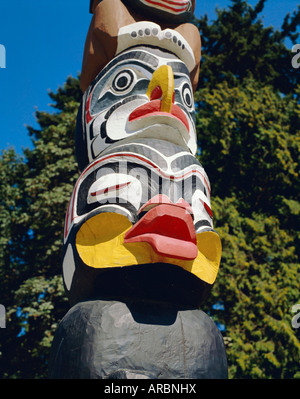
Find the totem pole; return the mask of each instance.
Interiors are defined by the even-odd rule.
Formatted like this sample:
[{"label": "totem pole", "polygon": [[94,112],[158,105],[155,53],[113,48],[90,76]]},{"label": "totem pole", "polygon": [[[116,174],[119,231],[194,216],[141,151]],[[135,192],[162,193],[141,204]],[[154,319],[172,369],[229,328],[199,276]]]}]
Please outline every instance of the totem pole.
[{"label": "totem pole", "polygon": [[199,30],[190,22],[195,6],[195,0],[90,0],[90,11],[93,15],[84,50],[81,80],[83,95],[76,123],[76,156],[81,174],[74,188],[66,214],[64,234],[62,269],[65,290],[72,307],[60,323],[53,342],[50,363],[49,378],[89,378],[112,379],[147,378],[153,379],[172,378],[227,378],[226,354],[221,334],[211,319],[200,309],[215,282],[221,258],[221,241],[213,226],[213,216],[210,203],[210,183],[204,169],[195,156],[197,149],[193,93],[197,87],[201,53]]}]

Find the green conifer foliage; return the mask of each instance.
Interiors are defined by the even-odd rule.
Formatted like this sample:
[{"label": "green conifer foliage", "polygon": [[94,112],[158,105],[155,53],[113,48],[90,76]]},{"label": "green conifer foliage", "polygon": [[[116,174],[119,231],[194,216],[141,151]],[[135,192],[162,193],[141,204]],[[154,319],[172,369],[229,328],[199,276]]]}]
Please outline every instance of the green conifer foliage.
[{"label": "green conifer foliage", "polygon": [[2,177],[0,185],[1,203],[0,213],[1,227],[0,239],[1,245],[0,264],[1,286],[1,302],[7,309],[7,328],[1,331],[0,353],[0,377],[9,378],[43,378],[47,376],[47,366],[52,339],[58,323],[69,308],[63,288],[61,274],[61,253],[64,221],[67,205],[77,178],[79,174],[74,154],[74,135],[77,111],[81,95],[78,79],[70,77],[56,93],[50,93],[50,97],[55,101],[54,107],[57,111],[52,114],[41,112],[35,113],[41,130],[28,129],[33,142],[33,149],[25,149],[23,157],[17,156],[12,148],[4,151],[0,160],[0,172]]},{"label": "green conifer foliage", "polygon": [[281,31],[274,31],[272,27],[264,28],[259,18],[266,1],[259,1],[253,10],[246,2],[236,0],[228,10],[219,11],[217,20],[210,25],[205,17],[197,22],[202,33],[204,60],[200,77],[200,87],[195,97],[197,108],[197,128],[200,151],[199,158],[205,168],[212,183],[212,206],[215,218],[215,227],[222,239],[223,251],[220,271],[206,310],[223,327],[228,357],[230,378],[299,378],[300,344],[300,330],[292,327],[292,306],[300,302],[299,230],[299,171],[300,137],[299,71],[291,67],[291,53],[284,43],[285,39],[297,40],[296,26],[299,30],[299,12],[285,18]]}]

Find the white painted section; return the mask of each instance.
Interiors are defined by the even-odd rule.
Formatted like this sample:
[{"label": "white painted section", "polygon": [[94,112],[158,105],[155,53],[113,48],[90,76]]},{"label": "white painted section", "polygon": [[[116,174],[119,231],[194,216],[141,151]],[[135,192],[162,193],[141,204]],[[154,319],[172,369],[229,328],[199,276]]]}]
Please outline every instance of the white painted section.
[{"label": "white painted section", "polygon": [[73,252],[71,244],[69,244],[63,261],[63,267],[62,265],[63,271],[63,277],[67,290],[69,291],[70,289],[74,274],[75,270],[75,266]]}]

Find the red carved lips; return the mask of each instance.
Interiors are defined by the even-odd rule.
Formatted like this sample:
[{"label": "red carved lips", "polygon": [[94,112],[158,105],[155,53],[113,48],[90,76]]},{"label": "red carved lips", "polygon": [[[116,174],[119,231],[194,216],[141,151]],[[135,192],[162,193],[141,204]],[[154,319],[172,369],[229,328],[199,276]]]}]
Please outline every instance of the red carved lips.
[{"label": "red carved lips", "polygon": [[163,256],[186,260],[192,260],[196,258],[198,253],[196,235],[191,212],[191,208],[187,202],[181,199],[177,204],[172,203],[166,196],[157,195],[141,208],[140,212],[144,211],[150,208],[147,212],[131,229],[126,232],[125,236],[124,243],[145,242],[150,244],[156,253]]},{"label": "red carved lips", "polygon": [[159,115],[172,117],[177,119],[184,124],[184,125],[189,133],[189,124],[187,119],[184,113],[178,105],[172,104],[171,111],[170,113],[160,111],[161,107],[161,100],[157,99],[151,101],[135,109],[129,116],[129,122],[146,117],[150,116]]}]

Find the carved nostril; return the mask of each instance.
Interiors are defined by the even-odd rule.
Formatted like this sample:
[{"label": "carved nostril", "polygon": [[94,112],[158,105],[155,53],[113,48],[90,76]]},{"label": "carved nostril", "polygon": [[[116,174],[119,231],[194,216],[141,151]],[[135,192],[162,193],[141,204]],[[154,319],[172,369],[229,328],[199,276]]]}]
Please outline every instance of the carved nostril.
[{"label": "carved nostril", "polygon": [[160,86],[156,86],[152,92],[151,93],[150,98],[151,102],[153,100],[160,99],[162,96],[162,90]]},{"label": "carved nostril", "polygon": [[[152,92],[150,96],[150,101],[160,99],[162,98],[162,90],[160,86],[156,86]],[[175,101],[175,90],[173,93],[172,100],[173,105]]]},{"label": "carved nostril", "polygon": [[172,68],[168,65],[162,65],[157,69],[155,70],[149,83],[149,85],[146,93],[150,101],[152,95],[152,99],[160,94],[161,100],[160,111],[170,113],[172,108],[172,101],[174,90],[174,77]]}]

